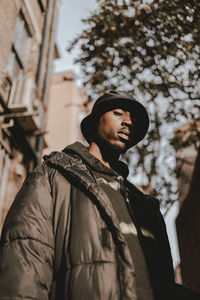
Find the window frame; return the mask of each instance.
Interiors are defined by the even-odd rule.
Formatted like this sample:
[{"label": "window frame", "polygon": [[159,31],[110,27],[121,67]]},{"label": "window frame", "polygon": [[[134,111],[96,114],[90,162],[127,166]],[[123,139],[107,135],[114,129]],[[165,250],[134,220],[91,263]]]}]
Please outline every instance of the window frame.
[{"label": "window frame", "polygon": [[[14,49],[17,59],[20,63],[24,70],[26,70],[27,67],[29,62],[30,54],[23,60],[23,57],[26,52],[30,52],[31,48],[32,37],[33,37],[32,33],[30,29],[26,18],[22,10],[20,10],[16,21],[16,25],[14,33],[12,46],[12,50]],[[24,39],[26,44],[25,47],[23,44],[23,48],[28,48],[26,49],[21,51],[19,46],[18,44],[18,40],[19,40],[17,36],[18,35],[17,30],[17,22],[20,22],[19,26],[18,24],[18,29],[20,32],[20,27],[24,29],[24,33],[25,31],[29,36],[28,38],[24,37],[21,33],[21,40],[22,38]],[[24,22],[24,24],[21,23]],[[20,18],[20,21],[19,20]]]},{"label": "window frame", "polygon": [[47,5],[47,0],[37,0],[40,8],[41,10],[41,12],[45,12]]}]

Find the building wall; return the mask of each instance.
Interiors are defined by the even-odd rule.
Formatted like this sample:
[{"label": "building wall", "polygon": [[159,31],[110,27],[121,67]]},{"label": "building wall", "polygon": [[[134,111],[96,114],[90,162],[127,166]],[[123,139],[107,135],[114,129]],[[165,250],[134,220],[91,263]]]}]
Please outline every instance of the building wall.
[{"label": "building wall", "polygon": [[175,269],[175,282],[179,284],[183,284],[182,283],[181,271],[180,264],[178,264]]},{"label": "building wall", "polygon": [[200,233],[200,177],[200,148],[195,162],[194,170],[192,176],[188,193],[181,205],[179,214],[176,221],[178,239],[179,245],[181,264],[181,274],[182,280],[184,285],[200,293],[200,237],[199,239]]},{"label": "building wall", "polygon": [[180,256],[180,268],[183,285],[200,293],[200,238],[199,240],[200,232],[200,159],[200,155],[199,140],[198,136],[200,132],[200,122],[191,122],[178,129],[179,141],[179,146],[177,149],[177,169],[178,179],[179,201],[180,210],[176,221],[177,233]]},{"label": "building wall", "polygon": [[194,145],[191,145],[187,147],[179,150],[178,150],[176,155],[177,159],[176,167],[178,178],[178,184],[179,198],[178,196],[179,202],[179,206],[181,207],[183,203],[185,198],[187,195],[189,191],[193,172],[194,171],[196,156],[197,158],[197,150]]},{"label": "building wall", "polygon": [[0,0],[0,43],[1,43],[0,56],[0,155],[0,230],[8,210],[17,192],[28,173],[36,166],[40,159],[44,142],[43,136],[46,105],[48,94],[50,76],[52,72],[52,68],[53,54],[55,42],[55,32],[57,20],[57,14],[60,0]]},{"label": "building wall", "polygon": [[1,71],[6,67],[11,47],[13,36],[16,20],[18,13],[19,9],[17,3],[17,1],[13,1],[1,0],[0,3],[0,39],[1,43],[0,58],[0,69]]},{"label": "building wall", "polygon": [[50,153],[52,151],[61,151],[65,146],[70,144],[78,140],[81,141],[83,140],[80,129],[80,123],[81,117],[84,113],[84,103],[87,103],[87,97],[82,89],[76,87],[73,77],[73,74],[70,72],[61,72],[63,73],[53,74],[50,90],[47,115],[45,130],[45,140],[47,144],[47,148],[44,149],[44,154]]}]

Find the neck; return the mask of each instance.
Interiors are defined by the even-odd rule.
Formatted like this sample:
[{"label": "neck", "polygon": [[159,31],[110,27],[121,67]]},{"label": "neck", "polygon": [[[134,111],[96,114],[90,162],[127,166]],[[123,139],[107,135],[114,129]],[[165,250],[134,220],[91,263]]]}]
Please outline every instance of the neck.
[{"label": "neck", "polygon": [[89,153],[91,154],[100,160],[103,164],[109,168],[111,168],[111,167],[115,161],[118,161],[119,155],[119,154],[114,152],[110,149],[103,147],[99,146],[97,143],[93,142],[92,141],[89,147]]}]

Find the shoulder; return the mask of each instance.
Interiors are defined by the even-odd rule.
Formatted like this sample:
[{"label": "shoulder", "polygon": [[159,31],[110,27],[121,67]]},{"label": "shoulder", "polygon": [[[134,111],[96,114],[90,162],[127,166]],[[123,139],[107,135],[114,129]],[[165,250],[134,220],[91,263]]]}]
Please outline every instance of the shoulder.
[{"label": "shoulder", "polygon": [[80,158],[76,155],[71,153],[67,153],[62,151],[63,152],[57,151],[53,151],[55,152],[52,152],[48,155],[44,155],[43,158],[45,164],[51,167],[57,167],[62,166],[64,167],[73,164],[73,162],[77,161],[77,157],[80,161]]},{"label": "shoulder", "polygon": [[[29,234],[36,239],[40,240],[41,238],[40,232],[45,230],[44,224],[52,224],[55,208],[64,200],[68,200],[70,189],[70,185],[69,183],[60,172],[55,169],[48,166],[46,162],[42,162],[28,175],[19,191],[18,192],[12,204],[5,221],[4,226],[4,240],[12,240],[20,238],[25,238],[29,237]],[[30,232],[30,219],[31,221],[31,228],[34,229]],[[50,243],[47,237],[46,244]],[[47,232],[49,227],[46,226]],[[44,236],[49,237],[45,233]]]}]

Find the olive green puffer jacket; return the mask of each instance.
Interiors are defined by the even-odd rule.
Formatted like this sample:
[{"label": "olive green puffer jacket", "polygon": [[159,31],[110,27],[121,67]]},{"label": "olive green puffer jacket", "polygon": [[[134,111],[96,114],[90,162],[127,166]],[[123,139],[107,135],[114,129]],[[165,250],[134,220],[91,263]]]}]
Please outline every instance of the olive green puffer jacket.
[{"label": "olive green puffer jacket", "polygon": [[[3,230],[1,244],[0,271],[0,300],[36,299],[41,300],[53,299],[62,300],[136,300],[135,281],[134,265],[125,239],[120,229],[117,217],[104,191],[99,187],[90,171],[76,152],[76,146],[65,148],[65,152],[58,152],[48,156],[43,164],[35,169],[33,173],[27,178],[16,198],[6,219]],[[169,245],[164,222],[159,210],[158,200],[142,194],[136,187],[127,182],[128,187],[131,192],[129,196],[140,243],[144,252],[151,282],[156,300],[171,300],[174,287],[174,276]]]}]

